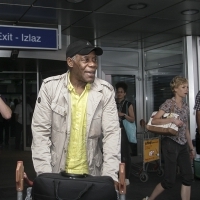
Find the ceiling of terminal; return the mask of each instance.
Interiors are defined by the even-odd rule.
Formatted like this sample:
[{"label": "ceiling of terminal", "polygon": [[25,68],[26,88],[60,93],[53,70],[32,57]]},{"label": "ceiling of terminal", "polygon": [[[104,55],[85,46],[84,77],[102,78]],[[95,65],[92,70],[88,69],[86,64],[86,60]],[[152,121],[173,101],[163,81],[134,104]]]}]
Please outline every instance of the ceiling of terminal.
[{"label": "ceiling of terminal", "polygon": [[[84,0],[78,4],[78,0],[4,0],[0,0],[0,25],[7,25],[30,26],[56,28],[61,24],[62,34],[69,34],[74,37],[88,40],[92,42],[96,40],[98,45],[109,47],[138,48],[142,43],[142,47],[148,47],[181,37],[187,35],[200,35],[200,0],[117,0]],[[192,14],[190,15],[183,15],[182,12],[186,10]],[[143,6],[145,7],[142,9],[138,9]],[[76,4],[69,1],[77,2]],[[133,9],[128,8],[133,6]],[[192,12],[198,12],[195,14]]]}]

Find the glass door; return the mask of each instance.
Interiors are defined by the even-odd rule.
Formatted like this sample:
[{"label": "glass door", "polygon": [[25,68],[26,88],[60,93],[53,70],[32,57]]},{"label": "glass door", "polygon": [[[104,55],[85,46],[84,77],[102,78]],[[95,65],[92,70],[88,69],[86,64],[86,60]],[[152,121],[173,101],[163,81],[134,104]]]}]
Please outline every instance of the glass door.
[{"label": "glass door", "polygon": [[29,150],[31,146],[32,139],[31,126],[31,121],[37,94],[37,79],[36,72],[10,71],[0,72],[0,86],[1,94],[7,104],[12,110],[12,117],[8,120],[4,120],[4,123],[0,123],[1,132],[0,133],[0,137],[3,148],[7,148],[19,150]]}]

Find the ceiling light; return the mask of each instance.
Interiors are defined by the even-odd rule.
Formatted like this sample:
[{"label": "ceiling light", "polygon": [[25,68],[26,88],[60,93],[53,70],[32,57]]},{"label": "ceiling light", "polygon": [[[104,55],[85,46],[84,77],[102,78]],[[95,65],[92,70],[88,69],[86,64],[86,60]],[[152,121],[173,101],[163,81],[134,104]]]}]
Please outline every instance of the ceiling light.
[{"label": "ceiling light", "polygon": [[132,4],[128,5],[128,8],[132,10],[138,10],[143,9],[147,7],[147,4],[143,3],[135,3],[137,4]]},{"label": "ceiling light", "polygon": [[73,3],[80,3],[85,0],[67,0],[68,2]]},{"label": "ceiling light", "polygon": [[186,15],[193,15],[198,13],[200,11],[196,9],[188,9],[190,10],[185,10],[181,12],[181,14]]}]

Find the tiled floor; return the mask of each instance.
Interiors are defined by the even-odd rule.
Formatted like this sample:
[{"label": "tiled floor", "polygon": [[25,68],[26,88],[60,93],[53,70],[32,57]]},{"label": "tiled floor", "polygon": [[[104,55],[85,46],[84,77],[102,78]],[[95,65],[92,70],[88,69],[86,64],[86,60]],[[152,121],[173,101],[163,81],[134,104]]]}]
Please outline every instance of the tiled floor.
[{"label": "tiled floor", "polygon": [[[32,163],[31,156],[31,152],[19,151],[14,151],[8,147],[6,148],[4,147],[0,152],[0,200],[17,200],[17,193],[15,187],[15,176],[16,164],[18,160],[22,160],[24,162],[24,166],[25,170],[29,176],[30,179],[34,179],[35,174]],[[127,191],[126,200],[140,200],[144,197],[150,194],[154,187],[158,183],[163,179],[157,175],[154,171],[153,173],[148,173],[149,179],[146,183],[141,182],[139,178],[133,175],[131,176],[130,181],[131,184],[127,187]],[[177,180],[176,184],[172,190],[166,191],[157,198],[157,200],[181,200],[180,194],[180,190],[181,184],[179,175],[177,175]],[[192,186],[191,196],[191,200],[200,200],[200,179],[195,179]],[[137,162],[139,158],[137,157],[133,157],[133,161]],[[24,191],[24,197],[26,192],[26,185]]]}]

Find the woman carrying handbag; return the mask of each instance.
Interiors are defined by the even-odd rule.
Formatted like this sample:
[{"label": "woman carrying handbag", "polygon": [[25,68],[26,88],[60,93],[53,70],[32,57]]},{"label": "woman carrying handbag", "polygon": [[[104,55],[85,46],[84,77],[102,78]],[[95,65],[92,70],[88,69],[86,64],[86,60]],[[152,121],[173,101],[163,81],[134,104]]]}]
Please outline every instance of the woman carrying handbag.
[{"label": "woman carrying handbag", "polygon": [[[157,185],[150,196],[142,199],[144,200],[154,200],[160,194],[165,190],[172,188],[175,183],[176,177],[176,173],[177,165],[179,166],[182,179],[181,194],[181,200],[190,200],[191,185],[193,178],[192,170],[191,165],[191,161],[194,157],[194,150],[189,131],[188,126],[188,122],[189,108],[183,100],[188,93],[188,81],[184,78],[179,76],[175,76],[172,80],[170,84],[171,89],[175,96],[171,99],[168,99],[161,105],[159,110],[152,120],[152,124],[156,125],[160,125],[170,123],[174,123],[178,128],[178,135],[174,136],[169,136],[163,137],[162,144],[162,150],[164,161],[164,165],[165,173],[163,181]],[[179,114],[179,119],[171,118],[167,118],[163,119],[162,116],[166,113],[170,112],[170,108],[174,106],[174,113]]]}]

